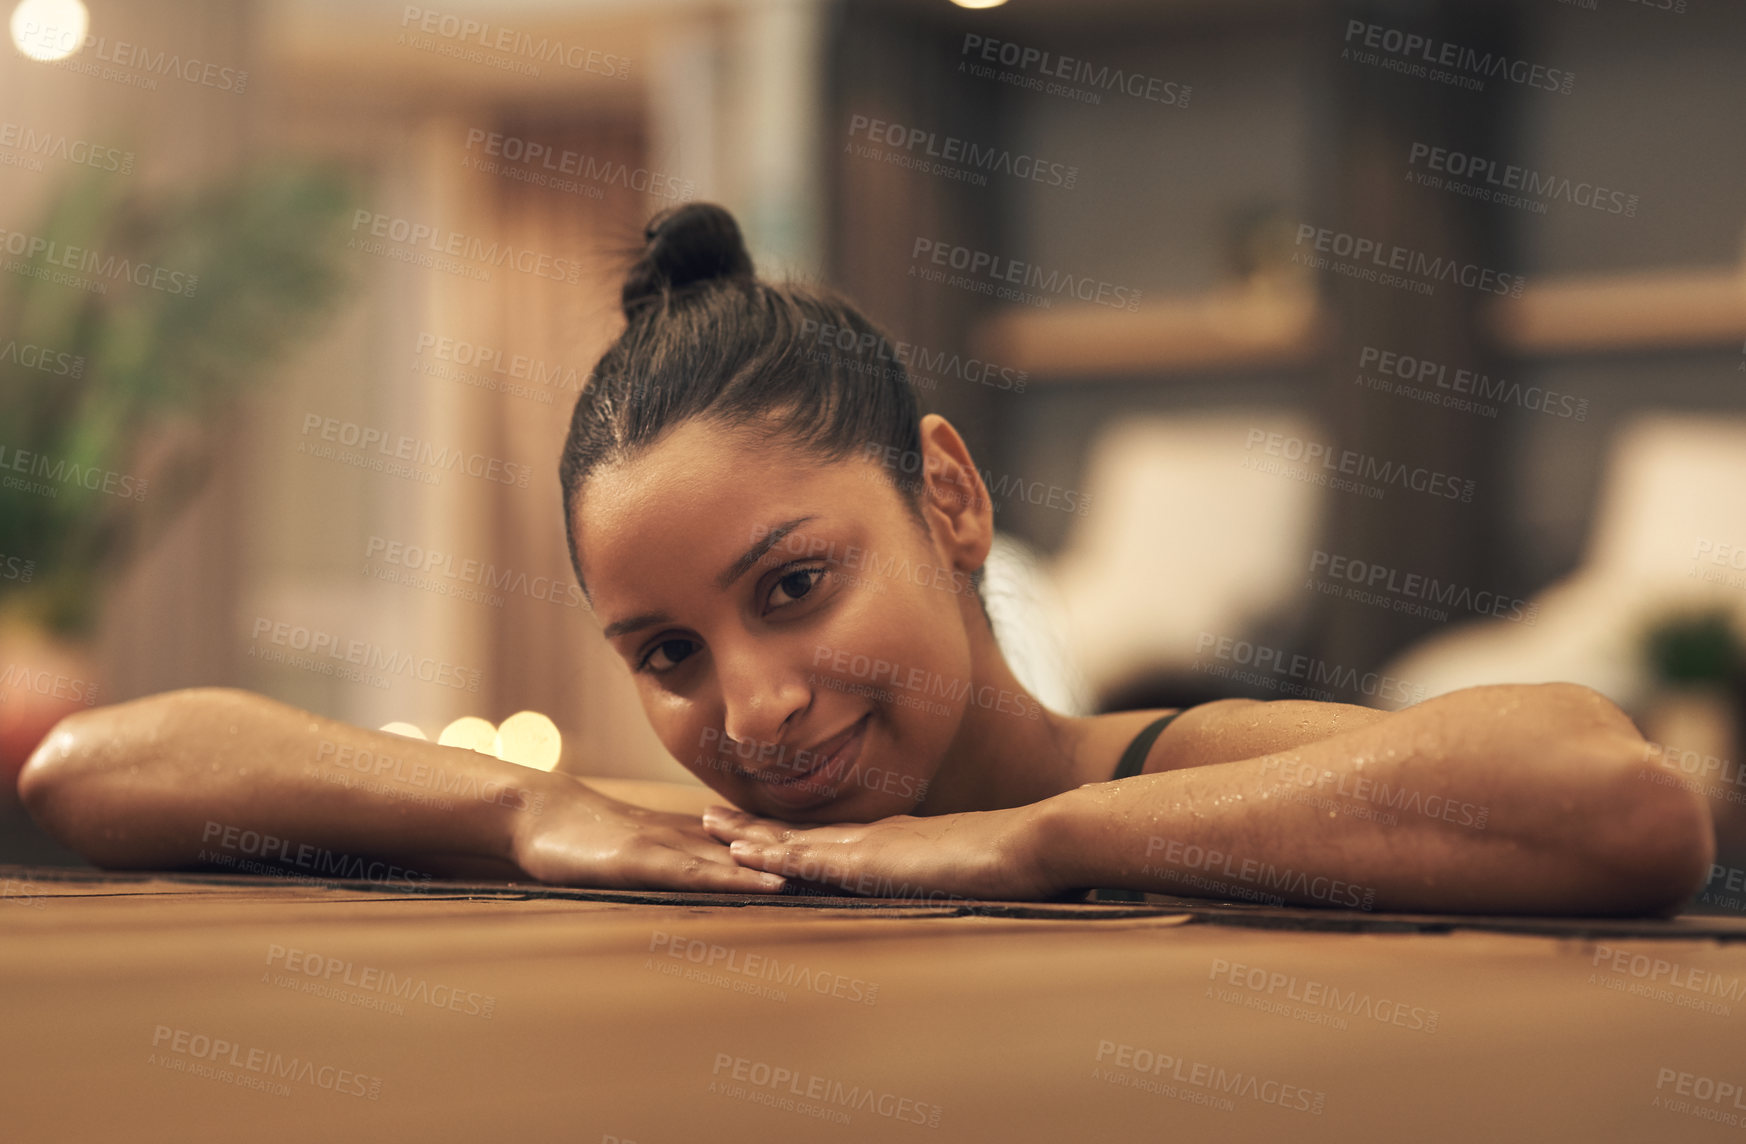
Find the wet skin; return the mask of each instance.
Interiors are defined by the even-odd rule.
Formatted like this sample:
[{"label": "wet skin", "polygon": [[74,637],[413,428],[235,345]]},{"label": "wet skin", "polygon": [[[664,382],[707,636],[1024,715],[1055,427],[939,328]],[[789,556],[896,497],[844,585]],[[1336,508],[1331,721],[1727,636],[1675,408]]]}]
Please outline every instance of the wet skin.
[{"label": "wet skin", "polygon": [[[480,754],[349,726],[242,691],[193,688],[89,710],[61,722],[22,771],[19,792],[31,814],[58,839],[105,867],[170,868],[204,863],[213,829],[394,862],[434,875],[511,877],[578,886],[768,892],[794,877],[871,895],[1037,899],[1097,886],[1254,900],[1258,891],[1303,906],[1450,912],[1624,914],[1677,910],[1703,883],[1715,850],[1707,803],[1675,780],[1621,710],[1590,688],[1555,683],[1464,688],[1392,713],[1332,702],[1223,700],[1186,711],[1155,742],[1139,776],[1106,782],[1124,746],[1157,712],[1065,717],[1038,706],[1010,672],[968,582],[993,543],[992,509],[967,449],[947,421],[924,417],[921,521],[914,520],[877,462],[855,457],[828,464],[758,434],[694,420],[589,479],[573,520],[590,598],[660,740],[718,798],[736,805],[705,812],[694,789],[533,772]],[[430,801],[421,785],[355,784],[338,759],[396,756],[392,773],[435,774],[469,797]]]}]

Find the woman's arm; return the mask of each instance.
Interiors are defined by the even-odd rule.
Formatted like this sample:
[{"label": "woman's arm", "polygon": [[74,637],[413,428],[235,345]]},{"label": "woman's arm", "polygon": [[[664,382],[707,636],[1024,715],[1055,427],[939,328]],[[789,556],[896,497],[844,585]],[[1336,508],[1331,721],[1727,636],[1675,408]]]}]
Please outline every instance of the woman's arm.
[{"label": "woman's arm", "polygon": [[722,796],[700,783],[675,782],[604,777],[590,775],[577,778],[586,786],[611,798],[640,807],[693,817],[700,815],[705,809],[722,801]]},{"label": "woman's arm", "polygon": [[[1636,914],[1677,910],[1704,882],[1715,848],[1706,805],[1676,785],[1658,783],[1647,745],[1625,714],[1599,693],[1576,684],[1469,687],[1394,713],[1349,717],[1344,730],[1237,761],[1216,762],[1072,790],[1033,806],[1042,859],[1065,884],[1351,908],[1421,911],[1575,914]],[[1238,704],[1204,714],[1197,732],[1177,743],[1184,756],[1218,756],[1220,741],[1290,739],[1294,720],[1314,724],[1319,717],[1275,704]]]},{"label": "woman's arm", "polygon": [[1575,684],[1470,687],[1394,713],[1315,703],[1223,701],[1183,715],[1155,743],[1151,774],[1079,787],[1026,807],[928,817],[900,816],[869,824],[796,828],[727,808],[705,815],[709,829],[748,865],[874,894],[936,893],[974,898],[1048,898],[1087,887],[1118,887],[1169,894],[1341,908],[1572,915],[1658,913],[1678,909],[1704,883],[1715,846],[1704,799],[1671,784],[1628,718],[1604,696]]},{"label": "woman's arm", "polygon": [[[56,726],[21,772],[18,791],[29,812],[49,833],[97,865],[113,868],[280,870],[296,875],[407,882],[436,877],[491,877],[617,888],[687,888],[768,892],[780,883],[740,868],[692,815],[665,813],[620,802],[568,775],[543,772],[474,752],[343,724],[240,690],[202,688],[171,692],[78,713]],[[629,794],[654,785],[618,782]]]},{"label": "woman's arm", "polygon": [[1234,698],[1209,702],[1184,710],[1156,740],[1143,774],[1244,760],[1317,741],[1388,718],[1391,712],[1351,704],[1297,700],[1262,700]]}]

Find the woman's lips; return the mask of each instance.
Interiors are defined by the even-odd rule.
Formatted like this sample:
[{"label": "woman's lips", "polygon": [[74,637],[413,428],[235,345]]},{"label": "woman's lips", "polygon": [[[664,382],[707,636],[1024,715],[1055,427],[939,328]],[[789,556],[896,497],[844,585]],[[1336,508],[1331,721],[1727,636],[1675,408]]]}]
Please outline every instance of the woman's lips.
[{"label": "woman's lips", "polygon": [[835,749],[817,759],[812,768],[805,772],[776,782],[763,782],[759,784],[762,794],[770,800],[790,809],[796,809],[822,803],[834,797],[838,785],[858,758],[871,713],[862,716]]}]

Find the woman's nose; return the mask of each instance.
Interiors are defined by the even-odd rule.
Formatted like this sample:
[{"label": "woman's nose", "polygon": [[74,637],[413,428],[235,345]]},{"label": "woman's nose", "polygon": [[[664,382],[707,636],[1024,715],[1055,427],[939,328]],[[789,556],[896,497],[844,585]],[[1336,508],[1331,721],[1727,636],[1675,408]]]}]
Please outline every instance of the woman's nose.
[{"label": "woman's nose", "polygon": [[723,732],[728,738],[764,751],[773,750],[791,721],[808,703],[809,691],[802,675],[773,665],[768,658],[744,654],[727,659],[718,654],[717,662],[720,673],[724,709]]}]

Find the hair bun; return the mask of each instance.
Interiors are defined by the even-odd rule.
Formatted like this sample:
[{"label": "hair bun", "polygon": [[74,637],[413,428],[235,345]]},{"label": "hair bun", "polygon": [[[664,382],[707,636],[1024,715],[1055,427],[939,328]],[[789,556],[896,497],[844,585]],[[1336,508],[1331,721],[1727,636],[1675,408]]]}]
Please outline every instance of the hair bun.
[{"label": "hair bun", "polygon": [[690,203],[658,213],[644,230],[645,246],[641,256],[630,270],[621,292],[621,303],[626,313],[645,301],[694,284],[721,278],[753,278],[754,270],[740,230],[732,215],[718,204]]}]

